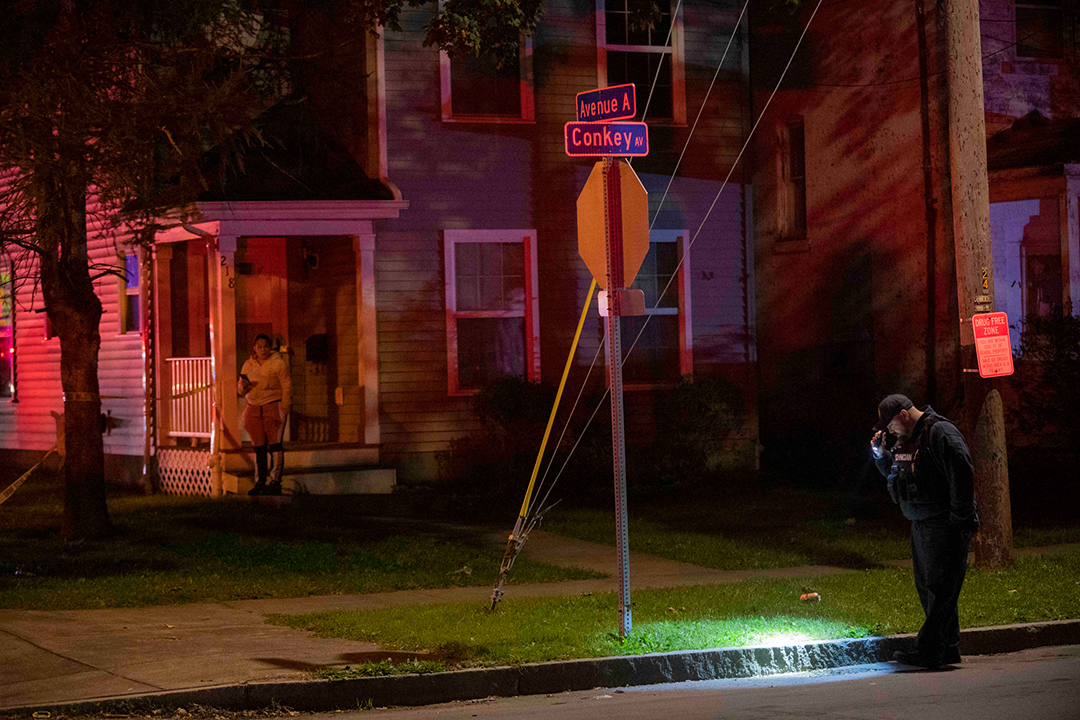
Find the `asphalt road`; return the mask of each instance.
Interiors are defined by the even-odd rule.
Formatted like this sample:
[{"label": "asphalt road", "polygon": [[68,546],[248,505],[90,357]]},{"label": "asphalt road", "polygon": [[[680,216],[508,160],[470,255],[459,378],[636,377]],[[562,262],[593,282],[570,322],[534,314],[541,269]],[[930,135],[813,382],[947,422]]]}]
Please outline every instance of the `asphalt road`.
[{"label": "asphalt road", "polygon": [[789,720],[804,718],[950,720],[1080,720],[1080,645],[1042,648],[1002,655],[967,657],[961,666],[937,672],[906,670],[892,662],[819,672],[749,679],[708,681],[618,689],[603,689],[546,696],[521,697],[452,703],[412,709],[388,709],[312,716],[338,719],[355,717],[360,720],[505,718],[515,720],[604,720],[712,719]]}]

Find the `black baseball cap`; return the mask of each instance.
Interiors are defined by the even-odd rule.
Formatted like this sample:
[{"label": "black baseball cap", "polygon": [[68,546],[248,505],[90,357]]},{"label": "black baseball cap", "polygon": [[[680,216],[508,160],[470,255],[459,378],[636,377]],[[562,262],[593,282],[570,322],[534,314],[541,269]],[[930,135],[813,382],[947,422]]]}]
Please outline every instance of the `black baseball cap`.
[{"label": "black baseball cap", "polygon": [[891,394],[879,403],[878,410],[878,421],[874,428],[874,432],[885,430],[893,418],[903,410],[913,407],[912,401],[904,395],[900,394]]}]

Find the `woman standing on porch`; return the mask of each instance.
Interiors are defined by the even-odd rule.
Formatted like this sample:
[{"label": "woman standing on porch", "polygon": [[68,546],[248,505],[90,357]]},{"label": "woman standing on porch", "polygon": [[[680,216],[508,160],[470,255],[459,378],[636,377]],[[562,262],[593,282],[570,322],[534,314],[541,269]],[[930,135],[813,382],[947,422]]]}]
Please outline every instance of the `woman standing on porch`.
[{"label": "woman standing on porch", "polygon": [[[282,431],[291,405],[291,379],[287,365],[279,352],[273,350],[270,338],[265,334],[258,334],[255,339],[253,353],[243,366],[238,383],[238,393],[245,396],[246,404],[243,416],[243,424],[252,441],[256,458],[256,483],[248,494],[280,494],[283,459]],[[272,468],[267,465],[272,456]]]}]

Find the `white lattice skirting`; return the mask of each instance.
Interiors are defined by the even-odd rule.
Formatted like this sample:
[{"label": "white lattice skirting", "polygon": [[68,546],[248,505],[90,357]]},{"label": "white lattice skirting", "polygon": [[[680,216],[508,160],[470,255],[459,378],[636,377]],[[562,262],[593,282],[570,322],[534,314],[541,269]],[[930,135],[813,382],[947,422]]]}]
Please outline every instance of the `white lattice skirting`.
[{"label": "white lattice skirting", "polygon": [[212,471],[208,465],[211,455],[209,451],[191,450],[183,450],[168,448],[158,448],[159,470],[162,490],[167,494],[178,495],[212,495]]}]

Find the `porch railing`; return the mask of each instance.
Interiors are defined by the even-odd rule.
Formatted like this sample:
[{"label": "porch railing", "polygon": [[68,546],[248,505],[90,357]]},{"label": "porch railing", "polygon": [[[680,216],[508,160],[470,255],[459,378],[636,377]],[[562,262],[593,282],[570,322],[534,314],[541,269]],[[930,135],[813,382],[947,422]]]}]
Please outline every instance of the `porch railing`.
[{"label": "porch railing", "polygon": [[211,438],[212,399],[213,385],[211,363],[211,357],[196,357],[192,358],[166,358],[168,370],[168,386],[170,390],[168,399],[169,413],[169,429],[167,434],[172,437]]}]

